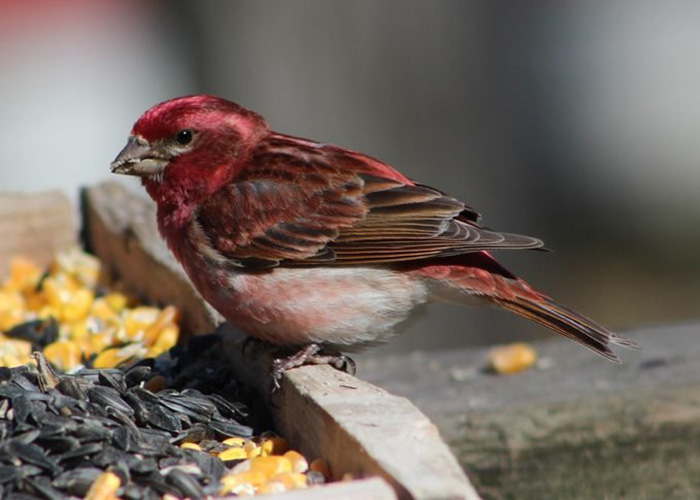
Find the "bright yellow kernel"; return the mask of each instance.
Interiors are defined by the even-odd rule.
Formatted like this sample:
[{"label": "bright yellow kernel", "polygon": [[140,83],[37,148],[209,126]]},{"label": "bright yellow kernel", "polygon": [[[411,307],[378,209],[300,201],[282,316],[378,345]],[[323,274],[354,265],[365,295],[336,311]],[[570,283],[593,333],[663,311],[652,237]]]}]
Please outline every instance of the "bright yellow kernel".
[{"label": "bright yellow kernel", "polygon": [[305,457],[298,452],[293,450],[285,452],[283,456],[289,459],[292,465],[292,471],[295,473],[305,473],[309,468],[308,462]]},{"label": "bright yellow kernel", "polygon": [[10,329],[23,321],[24,317],[25,303],[24,297],[19,292],[7,291],[0,291],[0,331],[5,331]]},{"label": "bright yellow kernel", "polygon": [[121,484],[121,480],[117,475],[111,472],[104,472],[97,477],[90,487],[85,497],[85,500],[112,500],[117,498],[116,494]]},{"label": "bright yellow kernel", "polygon": [[81,349],[77,343],[69,340],[60,340],[47,345],[44,349],[44,354],[47,360],[59,369],[65,372],[81,363]]},{"label": "bright yellow kernel", "polygon": [[109,328],[97,333],[91,333],[87,338],[87,344],[86,348],[90,355],[97,353],[100,353],[109,347],[114,343],[114,328]]},{"label": "bright yellow kernel", "polygon": [[234,446],[227,449],[223,451],[218,454],[218,458],[223,461],[235,460],[239,460],[248,458],[246,451],[242,447],[238,447]]},{"label": "bright yellow kernel", "polygon": [[176,345],[179,335],[179,327],[173,324],[163,328],[153,345],[154,349],[160,349],[164,352]]},{"label": "bright yellow kernel", "polygon": [[180,448],[185,449],[189,449],[201,451],[202,450],[201,446],[195,443],[187,442],[185,442],[180,445]]},{"label": "bright yellow kernel", "polygon": [[261,448],[255,443],[251,441],[247,441],[249,442],[245,443],[244,448],[247,454],[248,458],[253,458],[258,457],[261,453]]},{"label": "bright yellow kernel", "polygon": [[242,485],[249,485],[252,487],[258,486],[266,482],[267,478],[261,471],[248,471],[236,474],[229,474],[222,477],[221,480],[222,487],[220,491],[222,495],[229,493],[238,493],[234,490]]},{"label": "bright yellow kernel", "polygon": [[509,345],[496,347],[491,350],[489,354],[489,361],[491,366],[496,373],[503,374],[510,374],[519,372],[533,366],[537,360],[537,353],[530,345],[523,343],[515,343]]},{"label": "bright yellow kernel", "polygon": [[109,305],[107,301],[103,296],[94,300],[91,307],[90,314],[106,324],[115,325],[119,323],[119,316]]},{"label": "bright yellow kernel", "polygon": [[223,444],[230,446],[237,446],[242,447],[246,444],[247,440],[243,438],[237,437],[231,437],[222,441]]},{"label": "bright yellow kernel", "polygon": [[53,275],[64,274],[68,275],[81,284],[92,289],[96,287],[100,272],[101,266],[100,261],[95,257],[82,251],[81,249],[75,247],[71,249],[57,254],[51,266],[51,272]]},{"label": "bright yellow kernel", "polygon": [[143,355],[144,351],[143,347],[137,344],[131,344],[124,347],[116,348],[110,348],[103,351],[94,359],[93,366],[96,368],[112,368],[117,366],[121,363],[135,357],[139,357]]},{"label": "bright yellow kernel", "polygon": [[29,357],[31,352],[31,343],[23,340],[13,339],[8,339],[3,336],[0,336],[0,366],[10,367],[10,368],[25,364],[29,361]]},{"label": "bright yellow kernel", "polygon": [[145,329],[144,338],[144,342],[149,345],[150,345],[156,342],[162,334],[162,332],[165,328],[172,327],[177,328],[176,324],[179,316],[178,309],[173,306],[167,306],[159,313],[155,321]]},{"label": "bright yellow kernel", "polygon": [[36,264],[26,257],[20,256],[16,256],[11,259],[10,264],[10,274],[5,286],[7,290],[27,292],[34,289],[42,276],[42,270]]},{"label": "bright yellow kernel", "polygon": [[131,339],[143,334],[147,327],[151,325],[158,317],[160,311],[158,308],[145,306],[140,306],[126,312],[124,320],[124,326],[127,337]]},{"label": "bright yellow kernel", "polygon": [[317,458],[310,463],[309,470],[318,472],[322,474],[326,480],[330,480],[331,476],[330,465],[327,461],[323,459]]},{"label": "bright yellow kernel", "polygon": [[128,298],[124,294],[117,292],[113,292],[104,296],[104,299],[108,306],[116,313],[121,313],[126,307],[128,302]]},{"label": "bright yellow kernel", "polygon": [[252,459],[251,462],[251,470],[256,471],[256,470],[262,472],[266,477],[270,478],[278,474],[291,471],[291,463],[288,458],[280,456],[268,456],[264,457],[260,456]]},{"label": "bright yellow kernel", "polygon": [[71,294],[67,301],[63,304],[63,312],[62,319],[66,322],[74,322],[82,319],[86,317],[94,299],[94,294],[92,291],[85,288],[80,288]]},{"label": "bright yellow kernel", "polygon": [[260,445],[261,449],[261,456],[276,455],[284,454],[289,448],[287,441],[283,438],[279,437],[272,437],[264,440]]}]

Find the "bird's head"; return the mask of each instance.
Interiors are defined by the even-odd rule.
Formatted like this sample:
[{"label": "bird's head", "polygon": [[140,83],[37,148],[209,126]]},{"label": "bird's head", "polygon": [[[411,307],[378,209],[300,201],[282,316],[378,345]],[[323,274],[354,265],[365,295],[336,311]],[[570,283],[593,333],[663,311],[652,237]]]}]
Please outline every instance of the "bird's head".
[{"label": "bird's head", "polygon": [[145,112],[134,125],[126,145],[111,164],[111,172],[141,177],[143,183],[155,201],[174,194],[193,199],[206,197],[229,181],[235,169],[247,152],[268,130],[267,125],[261,116],[225,99],[206,94],[176,98],[156,105]]}]

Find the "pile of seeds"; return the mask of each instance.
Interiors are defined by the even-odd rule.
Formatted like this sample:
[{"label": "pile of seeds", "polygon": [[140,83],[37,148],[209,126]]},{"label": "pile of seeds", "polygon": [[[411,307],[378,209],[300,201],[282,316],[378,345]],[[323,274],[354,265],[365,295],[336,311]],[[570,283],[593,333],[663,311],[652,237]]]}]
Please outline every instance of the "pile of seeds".
[{"label": "pile of seeds", "polygon": [[5,332],[0,338],[0,366],[12,367],[27,363],[32,349],[41,348],[49,361],[59,369],[67,371],[86,363],[97,368],[109,368],[133,358],[156,357],[175,345],[179,334],[177,309],[171,306],[162,309],[146,306],[127,307],[131,301],[125,294],[118,292],[107,292],[99,287],[100,261],[76,248],[57,255],[48,270],[44,271],[26,258],[16,257],[11,261],[9,277],[0,285],[0,332]]},{"label": "pile of seeds", "polygon": [[[307,461],[301,454],[289,448],[285,440],[270,433],[270,424],[260,397],[236,382],[228,360],[223,357],[222,339],[216,334],[193,337],[186,346],[174,346],[177,335],[177,311],[171,307],[160,309],[137,306],[129,310],[125,295],[98,290],[99,263],[86,254],[74,253],[58,257],[47,274],[21,258],[14,261],[11,275],[0,290],[0,498],[64,498],[68,495],[90,498],[160,498],[165,495],[196,498],[230,494],[248,495],[288,491],[325,482],[330,476],[328,464],[322,460]],[[76,295],[90,298],[75,314]],[[66,287],[52,295],[53,280]],[[169,341],[158,343],[165,333]]]}]

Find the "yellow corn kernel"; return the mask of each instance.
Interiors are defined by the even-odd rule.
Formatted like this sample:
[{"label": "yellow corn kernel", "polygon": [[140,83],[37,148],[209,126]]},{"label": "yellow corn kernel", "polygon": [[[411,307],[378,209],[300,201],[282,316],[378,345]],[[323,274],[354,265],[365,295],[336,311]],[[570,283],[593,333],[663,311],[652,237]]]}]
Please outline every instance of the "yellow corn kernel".
[{"label": "yellow corn kernel", "polygon": [[270,478],[278,474],[291,471],[291,463],[288,458],[280,456],[267,456],[265,457],[259,456],[251,459],[251,470],[256,471],[256,470],[262,472],[266,477]]},{"label": "yellow corn kernel", "polygon": [[530,345],[523,343],[515,343],[509,345],[496,347],[491,350],[489,354],[489,359],[490,365],[496,373],[503,374],[512,374],[526,369],[534,365],[537,360],[537,353]]},{"label": "yellow corn kernel", "polygon": [[22,256],[16,256],[11,259],[10,264],[10,274],[8,279],[4,286],[7,290],[27,292],[34,289],[42,276],[42,271],[34,262],[27,258]]},{"label": "yellow corn kernel", "polygon": [[323,459],[318,458],[313,460],[309,466],[309,470],[321,473],[327,481],[331,479],[331,474],[330,465],[327,461]]},{"label": "yellow corn kernel", "polygon": [[261,456],[276,455],[280,455],[287,451],[289,448],[287,441],[283,438],[279,437],[272,437],[270,438],[264,439],[260,446],[261,448]]},{"label": "yellow corn kernel", "polygon": [[306,488],[308,484],[307,479],[305,475],[301,473],[289,472],[286,472],[275,475],[270,481],[275,481],[283,483],[288,490]]},{"label": "yellow corn kernel", "polygon": [[90,314],[98,319],[105,324],[114,325],[118,324],[120,319],[118,314],[110,306],[104,297],[101,297],[94,300],[90,310]]},{"label": "yellow corn kernel", "polygon": [[71,249],[57,254],[51,266],[51,273],[54,275],[64,274],[68,275],[81,284],[92,289],[96,287],[99,277],[101,265],[99,260],[95,257],[82,251],[81,249],[75,247]]},{"label": "yellow corn kernel", "polygon": [[47,305],[47,301],[45,296],[43,292],[35,291],[33,288],[24,292],[26,310],[30,311],[37,312]]},{"label": "yellow corn kernel", "polygon": [[93,292],[84,288],[79,288],[76,284],[71,282],[71,278],[64,275],[56,277],[49,277],[44,280],[43,285],[43,289],[49,306],[56,312],[56,316],[59,321],[75,321],[80,319],[86,315],[94,297]]},{"label": "yellow corn kernel", "polygon": [[123,323],[126,335],[130,339],[141,339],[146,329],[157,319],[160,312],[159,308],[144,306],[140,306],[125,312],[124,321]]},{"label": "yellow corn kernel", "polygon": [[128,298],[124,294],[117,292],[113,292],[103,296],[104,300],[109,307],[116,313],[121,313],[126,307],[128,303]]},{"label": "yellow corn kernel", "polygon": [[251,441],[247,441],[249,442],[245,443],[244,448],[247,454],[248,458],[253,458],[258,457],[261,453],[261,448],[255,443]]},{"label": "yellow corn kernel", "polygon": [[29,361],[29,357],[31,353],[31,343],[23,340],[15,339],[8,339],[3,336],[0,336],[0,366],[10,367],[11,368],[25,364]]},{"label": "yellow corn kernel", "polygon": [[308,462],[305,457],[298,452],[293,450],[285,452],[283,456],[290,460],[292,467],[292,472],[297,473],[305,473],[309,468]]},{"label": "yellow corn kernel", "polygon": [[19,292],[5,291],[0,291],[0,331],[5,331],[10,329],[23,321],[24,317],[25,303],[24,297]]},{"label": "yellow corn kernel", "polygon": [[247,440],[243,438],[237,437],[231,437],[222,441],[223,444],[230,446],[235,446],[242,447],[246,444]]},{"label": "yellow corn kernel", "polygon": [[223,451],[218,454],[218,458],[223,461],[235,460],[239,460],[248,458],[246,451],[242,447],[238,447],[234,446],[227,449]]},{"label": "yellow corn kernel", "polygon": [[156,349],[160,349],[164,352],[176,345],[179,335],[179,327],[173,324],[163,328],[153,346]]},{"label": "yellow corn kernel", "polygon": [[47,345],[44,349],[44,355],[46,359],[59,369],[65,372],[81,363],[81,349],[77,343],[69,340],[60,340]]},{"label": "yellow corn kernel", "polygon": [[263,484],[258,487],[257,493],[262,495],[269,494],[274,494],[283,493],[289,490],[285,485],[285,484],[279,481],[270,481]]},{"label": "yellow corn kernel", "polygon": [[185,442],[180,445],[181,450],[182,449],[189,449],[201,451],[202,450],[201,446],[195,443],[189,442]]},{"label": "yellow corn kernel", "polygon": [[85,497],[85,500],[112,500],[117,498],[117,492],[121,484],[120,478],[115,474],[111,472],[104,472],[97,477],[90,487]]},{"label": "yellow corn kernel", "polygon": [[86,317],[94,299],[94,294],[91,290],[84,288],[80,288],[71,294],[69,299],[63,306],[63,311],[62,319],[66,322],[74,322],[82,319]]},{"label": "yellow corn kernel", "polygon": [[114,329],[111,328],[97,333],[91,333],[84,339],[86,354],[91,355],[97,353],[101,353],[113,344],[114,340]]},{"label": "yellow corn kernel", "polygon": [[59,315],[59,311],[55,310],[52,306],[48,305],[44,305],[44,306],[40,308],[37,312],[37,318],[40,319],[45,320],[52,317],[58,319]]},{"label": "yellow corn kernel", "polygon": [[179,314],[177,308],[173,306],[167,306],[159,313],[155,321],[146,328],[144,334],[144,342],[149,345],[155,343],[160,336],[161,332],[167,327],[176,326]]},{"label": "yellow corn kernel", "polygon": [[267,478],[261,471],[249,471],[236,474],[229,474],[222,477],[221,480],[222,487],[219,494],[224,495],[230,493],[237,493],[236,489],[243,485],[249,485],[254,488],[266,482]]},{"label": "yellow corn kernel", "polygon": [[146,350],[138,344],[131,344],[124,347],[118,348],[110,348],[103,351],[94,359],[93,366],[96,368],[113,368],[130,359],[137,357],[142,357]]}]

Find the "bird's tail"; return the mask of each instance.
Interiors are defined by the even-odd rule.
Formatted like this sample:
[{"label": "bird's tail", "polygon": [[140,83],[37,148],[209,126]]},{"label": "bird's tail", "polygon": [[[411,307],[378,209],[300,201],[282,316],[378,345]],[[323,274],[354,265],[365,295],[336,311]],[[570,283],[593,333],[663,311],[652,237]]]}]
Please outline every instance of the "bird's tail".
[{"label": "bird's tail", "polygon": [[516,294],[514,298],[504,299],[492,296],[490,300],[501,307],[525,317],[579,343],[600,355],[614,362],[620,361],[617,355],[612,351],[611,346],[615,345],[633,349],[637,348],[634,343],[618,335],[601,325],[569,308],[557,303],[548,297],[541,295],[536,299],[520,297]]},{"label": "bird's tail", "polygon": [[[611,348],[615,345],[633,349],[637,349],[635,344],[594,321],[538,292],[524,281],[518,278],[502,266],[486,252],[478,252],[445,259],[435,265],[421,268],[418,273],[442,285],[447,284],[448,291],[441,287],[433,287],[446,293],[437,293],[442,299],[466,304],[470,303],[469,297],[479,297],[491,303],[529,319],[579,343],[615,363],[620,361]],[[454,290],[459,292],[455,297]]]}]

